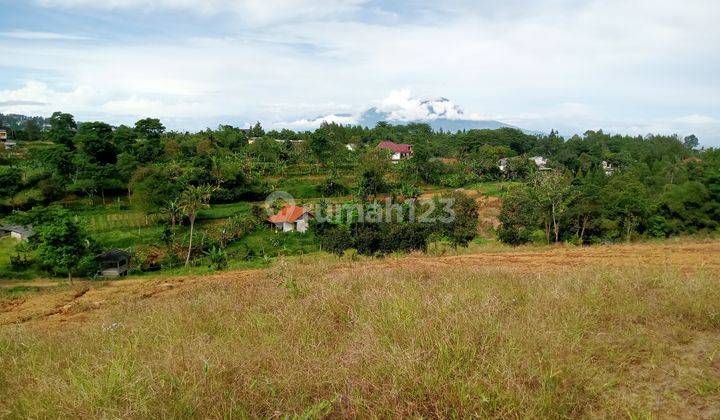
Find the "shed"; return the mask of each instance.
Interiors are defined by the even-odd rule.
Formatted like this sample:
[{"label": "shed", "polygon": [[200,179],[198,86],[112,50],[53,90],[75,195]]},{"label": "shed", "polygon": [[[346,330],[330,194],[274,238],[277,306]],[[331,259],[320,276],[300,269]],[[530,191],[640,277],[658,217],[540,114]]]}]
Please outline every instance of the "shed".
[{"label": "shed", "polygon": [[27,241],[34,233],[32,226],[10,225],[4,225],[0,227],[0,237],[9,236],[19,241]]},{"label": "shed", "polygon": [[131,254],[125,250],[119,249],[112,249],[96,256],[95,258],[100,264],[100,269],[99,274],[104,277],[117,277],[127,275]]}]

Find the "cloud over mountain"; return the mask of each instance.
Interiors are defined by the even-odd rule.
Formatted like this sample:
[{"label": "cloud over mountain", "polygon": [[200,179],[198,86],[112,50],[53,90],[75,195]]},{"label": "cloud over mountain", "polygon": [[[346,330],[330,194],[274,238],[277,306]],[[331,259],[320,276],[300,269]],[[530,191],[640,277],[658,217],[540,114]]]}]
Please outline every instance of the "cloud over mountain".
[{"label": "cloud over mountain", "polygon": [[298,129],[314,129],[324,122],[343,124],[357,124],[368,127],[374,127],[380,120],[396,124],[404,124],[414,122],[428,123],[435,129],[441,129],[447,131],[454,131],[466,129],[473,129],[511,127],[509,125],[475,113],[466,113],[463,109],[448,98],[441,97],[433,99],[414,97],[409,89],[392,90],[389,95],[375,106],[364,110],[356,114],[340,114],[334,113],[310,119],[302,119],[287,123],[277,123],[276,126]]}]

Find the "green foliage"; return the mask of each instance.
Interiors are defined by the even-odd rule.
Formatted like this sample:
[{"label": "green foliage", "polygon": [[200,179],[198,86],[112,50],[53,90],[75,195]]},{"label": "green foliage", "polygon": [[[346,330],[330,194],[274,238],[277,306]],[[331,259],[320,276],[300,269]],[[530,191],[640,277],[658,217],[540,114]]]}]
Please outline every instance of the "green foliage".
[{"label": "green foliage", "polygon": [[180,174],[165,166],[146,166],[138,169],[132,176],[130,183],[133,204],[149,213],[160,211],[169,202],[177,199],[186,181]]},{"label": "green foliage", "polygon": [[[247,131],[227,125],[194,133],[166,132],[161,120],[146,117],[129,126],[113,127],[100,121],[76,124],[72,115],[57,112],[48,121],[50,129],[42,133],[47,142],[23,143],[17,152],[0,158],[7,165],[0,167],[0,197],[5,212],[58,202],[71,203],[102,197],[103,208],[95,213],[85,208],[79,218],[104,245],[125,247],[161,241],[163,226],[157,226],[162,211],[172,228],[172,247],[185,247],[187,225],[178,214],[180,194],[191,186],[212,186],[212,208],[199,208],[196,213],[203,238],[194,250],[198,256],[217,242],[237,249],[238,254],[268,255],[312,249],[308,237],[284,236],[277,251],[265,231],[229,221],[212,223],[208,220],[247,216],[252,202],[262,201],[271,190],[282,190],[310,202],[321,197],[350,197],[352,204],[377,199],[387,194],[401,200],[416,197],[426,190],[465,188],[504,198],[499,235],[505,242],[551,241],[581,243],[627,240],[639,237],[660,237],[718,230],[720,218],[720,150],[699,148],[696,136],[620,136],[593,130],[566,140],[553,132],[548,135],[531,135],[515,129],[436,132],[427,124],[393,125],[381,122],[372,128],[326,124],[311,132],[265,131],[259,123]],[[365,243],[357,247],[367,253],[383,253],[398,249],[423,249],[424,230],[402,225],[379,229],[357,226],[359,214],[350,207],[344,211],[343,226],[329,231],[325,248],[336,251],[355,244],[355,236],[362,235]],[[471,239],[472,216],[431,230],[431,234],[461,246]],[[375,145],[384,140],[413,144],[414,155],[394,165]],[[34,124],[14,125],[12,135],[27,142],[36,139],[46,120],[34,118]],[[545,156],[554,172],[539,170],[528,156]],[[116,206],[132,206],[147,213],[111,210]],[[500,171],[497,161],[507,158],[506,171]],[[386,241],[386,235],[397,235],[397,241]],[[357,151],[349,152],[345,145],[352,144]],[[527,188],[511,187],[523,183]]]},{"label": "green foliage", "polygon": [[529,187],[522,185],[511,190],[503,201],[499,218],[501,225],[498,231],[498,236],[500,240],[511,245],[519,245],[529,242],[533,233],[537,228],[540,222],[540,213]]},{"label": "green foliage", "polygon": [[[453,246],[466,246],[477,235],[478,207],[474,200],[461,193],[455,193],[444,197],[447,201],[420,204],[414,201],[408,201],[398,205],[394,208],[377,202],[342,206],[336,215],[329,215],[326,210],[322,210],[317,222],[312,224],[312,229],[323,250],[341,255],[348,249],[355,249],[359,253],[365,255],[386,254],[396,252],[425,251],[432,235],[440,235],[449,239]],[[410,206],[415,217],[410,219]]]},{"label": "green foliage", "polygon": [[77,127],[74,117],[70,114],[59,112],[54,112],[50,118],[50,129],[48,132],[48,139],[56,144],[65,146],[69,149],[74,149],[74,138]]},{"label": "green foliage", "polygon": [[390,168],[390,163],[385,153],[380,150],[374,149],[365,153],[361,159],[357,171],[359,180],[358,187],[358,196],[364,198],[377,195],[387,191],[388,187],[385,177]]},{"label": "green foliage", "polygon": [[22,173],[20,169],[15,167],[0,166],[0,199],[3,199],[11,197],[19,191],[22,187],[21,183],[22,179]]},{"label": "green foliage", "polygon": [[214,246],[207,251],[205,251],[205,255],[207,256],[211,263],[211,267],[215,269],[220,270],[227,268],[228,264],[228,256],[226,251],[222,247]]},{"label": "green foliage", "polygon": [[321,194],[326,197],[339,196],[345,195],[349,193],[349,189],[339,181],[337,174],[333,175],[331,174],[323,183],[320,188]]},{"label": "green foliage", "polygon": [[89,122],[81,124],[76,133],[74,141],[80,152],[86,156],[91,162],[104,165],[117,163],[117,153],[113,141],[113,136],[112,127],[108,124],[101,122]]},{"label": "green foliage", "polygon": [[32,225],[35,233],[30,239],[30,243],[35,253],[36,258],[41,267],[53,275],[65,275],[70,278],[74,275],[84,275],[93,274],[96,269],[93,259],[95,249],[92,241],[85,231],[74,219],[68,211],[57,205],[45,208],[37,207],[26,213],[15,217],[26,225]]},{"label": "green foliage", "polygon": [[[477,202],[465,194],[459,192],[455,192],[451,194],[443,196],[446,204],[437,206],[438,215],[436,217],[442,222],[438,224],[437,231],[450,240],[450,244],[454,247],[461,246],[466,247],[477,235],[479,210]],[[440,214],[444,212],[448,212],[449,220],[441,220],[446,215]]]}]

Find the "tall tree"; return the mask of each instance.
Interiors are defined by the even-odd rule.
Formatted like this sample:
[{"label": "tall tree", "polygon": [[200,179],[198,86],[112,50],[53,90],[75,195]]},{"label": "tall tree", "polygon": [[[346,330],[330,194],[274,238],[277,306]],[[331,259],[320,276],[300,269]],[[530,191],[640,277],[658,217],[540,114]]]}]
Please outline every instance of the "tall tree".
[{"label": "tall tree", "polygon": [[117,152],[112,142],[113,134],[112,128],[109,124],[102,122],[89,122],[80,124],[75,137],[75,141],[81,152],[85,154],[90,158],[91,162],[104,165],[116,163],[117,157]]},{"label": "tall tree", "polygon": [[42,130],[40,126],[35,118],[31,118],[26,121],[24,125],[24,129],[26,134],[27,141],[36,141],[42,139]]},{"label": "tall tree", "polygon": [[138,137],[138,141],[135,148],[135,153],[138,160],[143,163],[155,162],[165,153],[160,139],[166,128],[162,124],[159,119],[151,118],[146,118],[136,122],[134,132]]},{"label": "tall tree", "polygon": [[16,217],[24,224],[32,224],[35,234],[30,239],[31,246],[35,249],[38,260],[41,266],[48,271],[56,275],[67,275],[68,281],[72,282],[73,274],[82,274],[82,268],[92,261],[93,250],[92,242],[86,232],[74,219],[68,211],[59,206],[51,206],[46,208],[34,208],[30,211]]},{"label": "tall tree", "polygon": [[546,230],[546,240],[550,243],[550,231],[551,225],[553,230],[555,243],[559,243],[559,238],[561,218],[567,209],[567,205],[571,198],[573,193],[571,187],[571,178],[559,171],[554,171],[550,172],[537,172],[531,181],[534,195],[536,198],[538,206],[543,214]]},{"label": "tall tree", "polygon": [[73,115],[60,112],[54,112],[50,118],[50,129],[48,133],[48,138],[55,143],[64,145],[70,149],[74,149],[74,137],[77,129],[77,125],[74,119]]},{"label": "tall tree", "polygon": [[200,186],[190,186],[180,195],[179,206],[188,217],[190,222],[189,244],[185,264],[187,266],[190,260],[192,250],[192,246],[194,231],[194,224],[198,211],[204,209],[209,208],[209,204],[213,191],[213,187],[206,185],[202,185]]}]

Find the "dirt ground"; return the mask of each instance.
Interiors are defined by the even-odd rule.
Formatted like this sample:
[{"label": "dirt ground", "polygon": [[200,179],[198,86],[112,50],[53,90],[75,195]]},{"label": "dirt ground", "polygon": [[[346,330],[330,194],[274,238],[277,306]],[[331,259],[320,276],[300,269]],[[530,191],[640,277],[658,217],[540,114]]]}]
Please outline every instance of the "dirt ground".
[{"label": "dirt ground", "polygon": [[[704,242],[690,242],[686,240],[677,242],[596,246],[583,248],[569,247],[524,248],[459,255],[435,257],[420,255],[356,261],[341,260],[329,268],[340,272],[368,268],[386,267],[413,270],[440,270],[455,267],[486,269],[490,268],[520,274],[542,274],[574,269],[581,267],[630,268],[638,269],[664,266],[689,274],[701,271],[720,277],[720,241]],[[43,285],[43,291],[25,295],[11,299],[0,299],[0,329],[3,325],[23,323],[43,329],[62,329],[101,315],[114,305],[146,299],[165,299],[192,288],[202,287],[210,282],[226,282],[249,281],[267,278],[268,270],[246,270],[226,272],[205,276],[189,276],[155,279],[132,279],[98,282],[77,282],[72,286],[64,286],[61,282],[55,287],[48,287],[49,281],[0,283],[0,287],[16,286],[22,284],[30,286]]]}]

